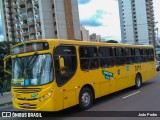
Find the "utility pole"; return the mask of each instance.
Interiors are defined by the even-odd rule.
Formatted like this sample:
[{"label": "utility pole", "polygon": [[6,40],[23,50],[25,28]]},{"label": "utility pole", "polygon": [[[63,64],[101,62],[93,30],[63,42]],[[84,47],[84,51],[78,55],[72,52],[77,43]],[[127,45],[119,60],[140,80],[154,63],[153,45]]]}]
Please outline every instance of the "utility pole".
[{"label": "utility pole", "polygon": [[157,37],[155,37],[154,42],[155,55],[156,57],[156,41],[158,41],[158,32],[158,28],[156,28],[155,27],[158,22],[159,21],[153,23],[155,23],[154,27],[155,29],[154,28],[154,33],[156,29],[157,31],[157,36],[156,34]]},{"label": "utility pole", "polygon": [[158,27],[156,28],[157,34],[157,42],[158,40],[158,29],[159,31]]}]

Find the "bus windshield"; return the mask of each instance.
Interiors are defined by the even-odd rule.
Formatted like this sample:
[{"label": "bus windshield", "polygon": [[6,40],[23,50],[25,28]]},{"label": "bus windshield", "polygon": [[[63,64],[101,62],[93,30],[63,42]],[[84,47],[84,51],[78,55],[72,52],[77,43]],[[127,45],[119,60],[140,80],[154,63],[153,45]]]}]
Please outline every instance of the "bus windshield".
[{"label": "bus windshield", "polygon": [[34,86],[43,85],[49,83],[54,79],[53,76],[53,70],[52,59],[50,54],[45,54],[41,55],[35,55],[31,56],[23,57],[12,59],[12,74],[13,72],[12,79],[12,85],[15,86]]}]

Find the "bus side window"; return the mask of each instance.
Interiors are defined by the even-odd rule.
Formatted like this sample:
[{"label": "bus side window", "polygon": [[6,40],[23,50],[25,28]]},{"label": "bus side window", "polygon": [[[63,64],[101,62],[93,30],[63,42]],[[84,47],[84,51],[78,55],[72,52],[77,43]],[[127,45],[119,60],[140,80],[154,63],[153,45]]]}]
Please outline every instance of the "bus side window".
[{"label": "bus side window", "polygon": [[[74,46],[59,46],[55,48],[54,55],[54,61],[56,72],[56,77],[58,86],[61,86],[68,82],[70,79],[75,73],[77,68],[77,64],[76,49]],[[59,60],[61,56],[64,60],[64,67],[62,70],[60,67],[59,62]]]},{"label": "bus side window", "polygon": [[100,65],[102,68],[113,67],[114,65],[114,60],[113,51],[112,47],[99,47],[99,51]]},{"label": "bus side window", "polygon": [[98,54],[97,47],[90,47],[84,46],[80,46],[79,50],[80,58],[80,65],[82,70],[97,69],[99,66],[98,58]]},{"label": "bus side window", "polygon": [[125,48],[125,54],[126,64],[133,64],[134,63],[133,54],[134,56],[132,49],[133,48]]},{"label": "bus side window", "polygon": [[142,62],[141,49],[137,48],[135,48],[135,63],[141,63]]},{"label": "bus side window", "polygon": [[118,66],[125,65],[125,60],[124,53],[124,49],[119,47],[118,47],[116,48],[115,49],[115,64]]},{"label": "bus side window", "polygon": [[148,61],[154,61],[154,53],[153,49],[148,49]]},{"label": "bus side window", "polygon": [[142,49],[143,56],[142,54],[142,56],[143,62],[147,62],[148,60],[147,53],[147,49]]}]

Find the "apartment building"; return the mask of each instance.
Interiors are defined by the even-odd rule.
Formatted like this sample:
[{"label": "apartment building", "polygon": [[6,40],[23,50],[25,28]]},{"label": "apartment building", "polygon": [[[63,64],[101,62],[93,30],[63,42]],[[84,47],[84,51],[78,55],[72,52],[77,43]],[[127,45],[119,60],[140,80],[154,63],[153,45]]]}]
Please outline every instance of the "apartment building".
[{"label": "apartment building", "polygon": [[19,41],[17,42],[25,41],[33,39],[47,39],[51,38],[66,39],[77,40],[81,40],[80,23],[79,18],[78,5],[77,0],[1,0],[2,4],[1,3],[2,12],[2,16],[5,22],[4,21],[4,25],[3,32],[4,30],[5,39],[11,41]]},{"label": "apartment building", "polygon": [[89,30],[88,30],[83,26],[79,27],[81,28],[81,37],[83,41],[90,41],[89,36]]},{"label": "apartment building", "polygon": [[154,45],[155,37],[155,32],[154,28],[155,26],[154,17],[153,4],[153,0],[118,0],[119,2],[119,9],[120,17],[121,29],[122,43],[131,43],[135,44]]},{"label": "apartment building", "polygon": [[94,33],[90,35],[90,41],[95,42],[101,42],[101,36],[96,34],[97,33]]}]

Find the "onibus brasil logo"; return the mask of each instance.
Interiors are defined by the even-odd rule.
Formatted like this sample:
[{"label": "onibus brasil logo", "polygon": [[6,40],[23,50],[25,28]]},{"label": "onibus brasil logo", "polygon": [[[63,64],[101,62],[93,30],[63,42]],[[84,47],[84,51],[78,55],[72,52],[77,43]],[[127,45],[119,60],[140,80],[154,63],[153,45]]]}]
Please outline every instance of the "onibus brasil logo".
[{"label": "onibus brasil logo", "polygon": [[103,76],[104,74],[105,79],[110,80],[111,77],[113,77],[114,73],[103,70],[102,71]]}]

